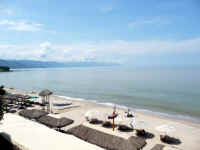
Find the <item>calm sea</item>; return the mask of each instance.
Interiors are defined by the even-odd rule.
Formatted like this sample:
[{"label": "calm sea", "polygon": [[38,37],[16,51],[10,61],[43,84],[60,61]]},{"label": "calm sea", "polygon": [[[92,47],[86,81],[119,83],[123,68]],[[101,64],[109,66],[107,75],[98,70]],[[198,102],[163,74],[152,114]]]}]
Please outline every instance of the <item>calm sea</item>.
[{"label": "calm sea", "polygon": [[8,87],[30,91],[39,91],[45,89],[50,89],[57,95],[71,97],[75,99],[92,101],[109,105],[116,104],[120,106],[125,106],[133,108],[139,111],[146,111],[150,113],[159,113],[163,115],[196,121],[200,120],[200,68],[141,68],[119,67],[87,67],[85,68],[65,68],[31,69],[25,69],[15,70],[14,72],[0,73],[0,83]]}]

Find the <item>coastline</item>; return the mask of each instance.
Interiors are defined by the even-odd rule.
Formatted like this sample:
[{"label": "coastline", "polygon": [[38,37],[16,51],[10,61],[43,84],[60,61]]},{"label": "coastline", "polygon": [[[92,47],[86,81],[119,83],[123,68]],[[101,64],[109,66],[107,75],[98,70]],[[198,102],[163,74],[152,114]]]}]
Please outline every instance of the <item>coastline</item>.
[{"label": "coastline", "polygon": [[[193,150],[199,150],[200,144],[199,145],[200,141],[199,139],[200,135],[200,124],[195,123],[188,121],[177,119],[171,118],[157,114],[151,114],[144,112],[140,112],[133,110],[132,111],[135,117],[132,119],[139,121],[144,121],[146,125],[145,130],[155,135],[155,137],[151,139],[147,139],[147,145],[142,149],[145,150],[150,150],[156,144],[163,144],[167,146],[172,146],[180,150],[190,149]],[[82,100],[75,100],[54,95],[50,97],[53,101],[54,102],[70,102],[79,107],[71,107],[66,109],[54,111],[56,117],[57,116],[62,117],[66,117],[74,120],[74,123],[68,126],[64,127],[63,126],[63,130],[67,130],[78,125],[82,124],[89,127],[111,134],[125,138],[127,138],[131,136],[136,136],[136,132],[131,132],[123,133],[116,130],[113,132],[112,130],[103,128],[99,125],[91,125],[86,121],[84,116],[87,111],[93,110],[97,110],[100,112],[105,112],[109,114],[111,114],[113,110],[113,107],[100,104],[93,102]],[[171,145],[165,144],[160,141],[160,135],[164,133],[162,133],[156,130],[156,127],[167,124],[171,125],[177,130],[174,132],[168,134],[181,140],[181,144],[179,145]],[[33,94],[29,93],[31,92],[26,92],[22,90],[9,89],[5,89],[10,92],[18,94],[23,94],[27,95],[27,94],[35,96],[37,95],[37,93]],[[120,114],[125,114],[123,113],[127,110],[124,108],[117,108],[117,112]]]},{"label": "coastline", "polygon": [[[199,125],[198,121],[194,121],[185,119],[177,118],[174,116],[172,118],[172,115],[168,115],[166,112],[166,114],[161,112],[155,112],[150,110],[134,108],[130,108],[131,111],[137,114],[142,115],[148,116],[151,117],[157,117],[161,119],[166,119],[172,121],[174,121],[185,124],[195,127],[200,128],[200,123]],[[76,98],[76,100],[74,98],[70,97],[56,95],[53,97],[57,97],[59,100],[59,98],[63,98],[63,100],[70,101],[68,100],[72,101],[77,101],[81,103],[89,104],[89,105],[93,104],[91,105],[96,105],[98,107],[102,107],[113,108],[115,104],[111,103],[110,102],[108,106],[107,103],[100,103],[96,101],[91,101],[79,98]],[[116,105],[116,107],[118,110],[127,111],[128,107],[121,105]]]},{"label": "coastline", "polygon": [[[141,114],[153,117],[158,117],[163,119],[167,119],[172,121],[176,121],[181,123],[185,123],[192,126],[200,128],[200,119],[190,116],[189,115],[185,116],[182,114],[171,114],[167,112],[163,112],[155,111],[148,109],[139,108],[135,107],[128,107],[124,105],[121,105],[108,102],[99,102],[96,100],[88,100],[83,98],[67,97],[69,96],[59,95],[54,95],[52,96],[57,98],[55,99],[60,99],[64,100],[69,101],[69,100],[73,102],[73,101],[77,101],[81,103],[92,104],[96,105],[97,106],[103,106],[108,108],[112,108],[115,106],[119,109],[124,111],[128,109],[128,108],[132,111],[138,114]],[[20,94],[30,94],[30,91],[26,91],[22,89],[15,89],[5,88],[6,90]],[[34,91],[37,93],[38,93],[38,91]],[[33,95],[35,95],[34,93]],[[178,117],[179,116],[181,117]]]}]

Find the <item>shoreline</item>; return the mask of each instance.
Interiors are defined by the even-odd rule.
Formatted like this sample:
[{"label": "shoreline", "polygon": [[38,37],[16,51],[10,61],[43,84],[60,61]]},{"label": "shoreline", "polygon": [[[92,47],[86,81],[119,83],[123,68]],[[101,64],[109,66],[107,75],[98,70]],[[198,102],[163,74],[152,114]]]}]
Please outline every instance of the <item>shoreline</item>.
[{"label": "shoreline", "polygon": [[[139,108],[135,107],[128,107],[124,105],[115,104],[110,102],[100,102],[96,100],[89,100],[82,98],[69,97],[64,95],[53,95],[53,97],[60,98],[61,98],[64,100],[77,101],[81,103],[83,102],[84,103],[94,104],[97,106],[103,106],[109,108],[113,108],[114,106],[114,105],[119,109],[124,111],[128,109],[129,108],[130,110],[139,114],[148,115],[154,117],[158,117],[163,119],[167,119],[180,122],[181,123],[185,123],[191,125],[195,127],[199,127],[200,129],[200,119],[198,118],[193,117],[188,115],[184,116],[183,114],[172,114],[173,112],[170,114],[170,112],[161,112],[148,109]],[[18,89],[4,88],[7,90],[13,90],[18,93],[21,94],[30,94],[31,91],[27,91],[22,89]],[[35,91],[37,96],[38,92],[38,91]],[[181,117],[178,117],[179,116]]]},{"label": "shoreline", "polygon": [[[134,108],[130,108],[131,112],[132,112],[143,115],[153,117],[157,117],[161,119],[166,119],[171,121],[175,121],[177,122],[186,124],[191,126],[194,127],[200,128],[200,124],[197,122],[190,120],[172,117],[170,116],[166,116],[169,114],[163,115],[161,115],[165,113],[160,112],[154,112],[150,110],[140,109]],[[113,108],[114,104],[113,106],[104,104],[105,103],[100,103],[95,101],[85,100],[78,100],[79,98],[76,99],[76,100],[71,97],[56,95],[53,96],[55,97],[65,99],[66,101],[70,100],[71,101],[77,101],[81,103],[83,103],[95,105],[98,107],[98,106],[110,108]],[[125,110],[127,110],[126,106],[120,105],[116,105],[116,108],[119,110],[127,111]],[[148,113],[148,112],[152,112],[153,113]],[[199,121],[200,123],[200,120]]]},{"label": "shoreline", "polygon": [[[151,133],[152,133],[156,136],[154,138],[146,140],[147,144],[142,150],[149,150],[157,144],[162,144],[166,146],[170,146],[182,150],[188,149],[195,150],[199,150],[200,144],[200,139],[199,141],[200,133],[200,124],[189,122],[191,121],[185,121],[171,118],[157,114],[151,114],[144,112],[140,112],[132,110],[134,116],[133,120],[140,122],[141,121],[146,124],[144,129]],[[60,97],[56,95],[52,95],[50,99],[54,102],[53,103],[65,102],[69,103],[70,102],[75,105],[79,107],[68,107],[65,109],[59,109],[53,108],[54,116],[61,117],[66,117],[70,119],[74,120],[74,123],[68,126],[61,128],[66,131],[71,128],[80,125],[84,125],[91,128],[99,130],[103,132],[124,138],[127,138],[131,136],[136,136],[136,132],[121,132],[116,129],[114,133],[111,129],[106,129],[98,125],[92,125],[87,122],[85,118],[85,114],[89,111],[96,110],[101,113],[102,112],[107,114],[111,114],[113,110],[113,107],[100,104],[93,102],[82,100],[75,100],[64,97]],[[168,125],[175,127],[175,132],[170,133],[166,133],[170,135],[170,136],[175,137],[181,140],[181,145],[170,145],[160,142],[160,136],[164,133],[157,130],[157,126]],[[21,90],[11,89],[6,89],[7,91],[18,94],[23,94],[27,95],[28,94],[32,96],[38,96],[37,93],[31,94],[31,92]],[[117,108],[117,112],[122,118],[125,114],[125,108]],[[124,120],[115,120],[119,123]]]},{"label": "shoreline", "polygon": [[[149,115],[157,117],[164,118],[172,120],[176,120],[181,122],[186,123],[188,122],[194,125],[199,125],[200,123],[200,119],[186,115],[185,118],[183,114],[172,114],[165,112],[154,111],[149,109],[145,109],[134,107],[128,107],[124,105],[121,105],[108,102],[99,102],[95,100],[94,101],[85,99],[83,98],[76,98],[60,95],[54,95],[54,96],[68,100],[83,102],[92,103],[98,105],[105,106],[111,108],[113,108],[115,105],[118,109],[127,110],[129,108],[130,110],[135,112],[140,113],[147,115]],[[179,116],[181,117],[178,117]]]}]

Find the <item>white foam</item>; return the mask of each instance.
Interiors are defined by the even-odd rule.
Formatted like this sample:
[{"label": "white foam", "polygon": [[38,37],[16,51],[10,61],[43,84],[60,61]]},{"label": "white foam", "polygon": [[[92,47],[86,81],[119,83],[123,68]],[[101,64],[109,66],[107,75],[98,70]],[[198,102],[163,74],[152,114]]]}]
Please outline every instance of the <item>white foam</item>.
[{"label": "white foam", "polygon": [[97,103],[97,100],[87,100],[83,98],[78,98],[65,96],[55,95],[55,96],[69,100],[76,101],[87,101],[88,102]]},{"label": "white foam", "polygon": [[136,106],[134,107],[129,107],[124,105],[120,105],[115,103],[109,102],[100,102],[97,100],[91,100],[87,99],[89,100],[82,98],[77,98],[65,96],[56,95],[56,96],[70,100],[79,101],[84,101],[94,103],[101,105],[103,105],[113,107],[115,106],[116,108],[127,109],[133,110],[137,112],[143,112],[145,113],[158,115],[167,117],[176,119],[185,120],[191,121],[195,123],[200,123],[200,120],[196,118],[190,116],[178,114],[172,114],[165,112],[151,111],[153,110],[143,109],[137,108]]}]

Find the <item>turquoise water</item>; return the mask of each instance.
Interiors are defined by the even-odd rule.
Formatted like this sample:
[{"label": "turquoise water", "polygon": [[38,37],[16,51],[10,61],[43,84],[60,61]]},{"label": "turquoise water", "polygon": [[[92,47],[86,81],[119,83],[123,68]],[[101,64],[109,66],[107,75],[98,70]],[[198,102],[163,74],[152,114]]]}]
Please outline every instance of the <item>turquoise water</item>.
[{"label": "turquoise water", "polygon": [[200,68],[144,68],[112,67],[101,67],[93,68],[87,67],[89,68],[61,68],[57,69],[53,68],[45,69],[29,69],[15,70],[14,72],[0,73],[0,84],[3,84],[7,87],[12,87],[18,89],[39,91],[46,88],[52,90],[54,94],[59,95],[76,98],[80,98],[84,100],[94,101],[106,104],[116,104],[126,106],[140,110],[149,110],[153,112],[159,112],[166,115],[170,115],[176,117],[194,120],[200,120]]}]

